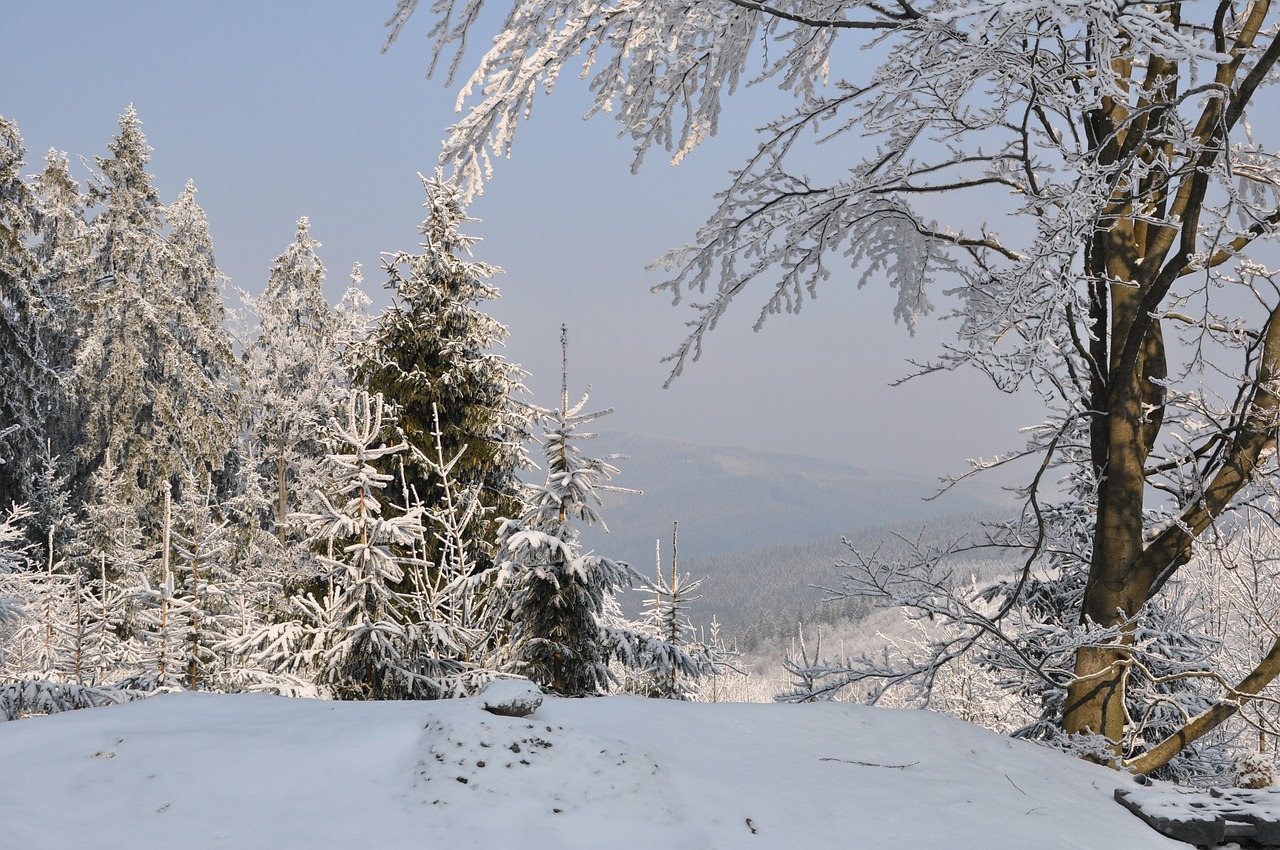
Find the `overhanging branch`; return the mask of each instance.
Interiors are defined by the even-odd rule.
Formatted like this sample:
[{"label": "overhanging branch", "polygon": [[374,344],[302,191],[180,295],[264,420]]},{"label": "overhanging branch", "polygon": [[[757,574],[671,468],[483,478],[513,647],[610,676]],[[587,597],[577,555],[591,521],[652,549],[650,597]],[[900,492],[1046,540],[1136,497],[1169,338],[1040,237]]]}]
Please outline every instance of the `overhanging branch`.
[{"label": "overhanging branch", "polygon": [[[878,10],[895,20],[873,21],[826,20],[797,14],[754,0],[728,0],[734,5],[771,16],[819,29],[839,29],[884,30],[899,28],[904,21],[918,17],[918,13],[895,15],[882,9]],[[910,9],[909,5],[903,8]]]}]

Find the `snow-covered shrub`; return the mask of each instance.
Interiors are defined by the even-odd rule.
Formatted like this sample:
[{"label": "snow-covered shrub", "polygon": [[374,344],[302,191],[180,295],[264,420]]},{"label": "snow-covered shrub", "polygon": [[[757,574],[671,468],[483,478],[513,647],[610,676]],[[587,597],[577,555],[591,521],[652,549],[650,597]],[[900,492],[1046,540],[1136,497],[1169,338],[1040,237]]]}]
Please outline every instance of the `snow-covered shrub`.
[{"label": "snow-covered shrub", "polygon": [[1274,781],[1274,765],[1272,757],[1266,753],[1253,751],[1238,753],[1232,761],[1230,767],[1230,777],[1233,787],[1251,789],[1258,789],[1271,786]]}]

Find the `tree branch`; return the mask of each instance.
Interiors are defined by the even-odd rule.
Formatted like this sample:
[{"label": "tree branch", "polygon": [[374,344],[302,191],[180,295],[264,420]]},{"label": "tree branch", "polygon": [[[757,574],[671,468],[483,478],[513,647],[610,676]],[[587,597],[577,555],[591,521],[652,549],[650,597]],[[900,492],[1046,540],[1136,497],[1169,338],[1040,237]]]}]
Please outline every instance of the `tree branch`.
[{"label": "tree branch", "polygon": [[[818,29],[826,29],[833,28],[840,29],[885,30],[899,28],[905,20],[914,19],[906,14],[900,16],[893,15],[882,9],[877,10],[890,17],[900,18],[899,20],[873,21],[822,20],[786,11],[755,0],[728,0],[734,5],[764,14]],[[907,10],[911,7],[903,5]]]}]

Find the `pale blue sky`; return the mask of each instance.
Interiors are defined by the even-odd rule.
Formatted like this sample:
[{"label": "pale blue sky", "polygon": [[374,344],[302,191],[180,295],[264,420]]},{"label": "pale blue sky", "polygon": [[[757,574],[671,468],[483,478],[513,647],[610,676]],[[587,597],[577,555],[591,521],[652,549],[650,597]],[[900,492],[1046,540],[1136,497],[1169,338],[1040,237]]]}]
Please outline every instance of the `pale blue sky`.
[{"label": "pale blue sky", "polygon": [[[1017,427],[1035,416],[1033,405],[1008,401],[975,377],[930,379],[892,390],[886,384],[907,370],[903,358],[928,359],[949,329],[930,321],[914,339],[892,322],[887,291],[852,291],[854,275],[833,278],[799,317],[776,316],[759,335],[750,332],[759,303],[748,294],[709,340],[707,355],[669,390],[660,389],[667,369],[659,360],[680,342],[688,315],[647,290],[661,278],[643,270],[646,263],[690,238],[711,207],[711,196],[754,143],[752,126],[771,116],[768,92],[732,102],[720,136],[676,170],[654,155],[639,177],[629,174],[631,150],[607,118],[579,121],[588,101],[569,83],[541,102],[473,213],[483,219],[478,257],[507,269],[497,282],[505,297],[491,310],[512,332],[506,355],[531,371],[535,403],[555,404],[559,385],[558,327],[571,326],[571,386],[593,385],[593,404],[618,409],[602,428],[817,455],[869,468],[896,468],[930,475],[961,471],[965,457],[1015,448]],[[380,53],[393,0],[176,3],[169,0],[8,2],[4,9],[4,58],[9,80],[0,113],[18,123],[28,150],[28,172],[37,171],[50,146],[84,159],[104,154],[120,113],[133,102],[154,151],[151,171],[166,203],[192,178],[208,215],[220,266],[235,286],[260,291],[272,259],[290,242],[298,216],[309,215],[335,298],[355,261],[363,262],[366,288],[377,304],[385,303],[378,254],[415,246],[423,196],[415,173],[431,171],[445,127],[453,120],[453,91],[426,77],[425,18],[415,21],[387,55]]]}]

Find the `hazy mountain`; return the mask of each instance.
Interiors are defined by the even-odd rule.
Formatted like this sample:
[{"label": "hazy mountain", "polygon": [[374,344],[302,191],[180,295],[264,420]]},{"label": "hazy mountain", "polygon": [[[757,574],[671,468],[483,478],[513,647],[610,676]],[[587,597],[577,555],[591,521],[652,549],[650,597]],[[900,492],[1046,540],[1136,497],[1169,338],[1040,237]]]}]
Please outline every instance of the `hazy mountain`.
[{"label": "hazy mountain", "polygon": [[937,491],[937,481],[895,472],[871,471],[812,457],[721,446],[702,446],[634,434],[606,433],[582,449],[593,456],[617,452],[628,456],[614,464],[623,470],[613,483],[642,490],[644,495],[604,494],[603,515],[611,533],[591,529],[584,534],[585,543],[602,555],[625,560],[646,575],[654,570],[655,541],[661,539],[663,563],[670,564],[672,523],[678,520],[680,571],[707,577],[699,607],[704,619],[714,613],[726,624],[753,623],[765,611],[789,618],[800,604],[810,607],[823,595],[808,585],[836,583],[832,562],[849,554],[839,539],[848,535],[861,546],[873,546],[899,532],[914,536],[924,525],[933,534],[956,536],[982,516],[995,516],[1003,493],[988,487],[965,486],[932,501],[925,501]]},{"label": "hazy mountain", "polygon": [[[813,541],[680,562],[680,572],[704,578],[694,619],[705,625],[713,615],[726,627],[726,633],[740,640],[742,647],[749,648],[760,640],[792,639],[797,623],[827,623],[864,617],[872,609],[864,599],[849,599],[832,602],[824,588],[838,590],[842,584],[841,570],[834,568],[835,562],[850,559],[852,548],[862,552],[878,552],[884,557],[905,549],[904,539],[946,544],[971,534],[982,522],[993,520],[1003,515],[995,512],[954,514],[865,527]],[[1014,555],[999,557],[989,554],[952,558],[948,563],[957,581],[990,578],[1014,569]]]}]

